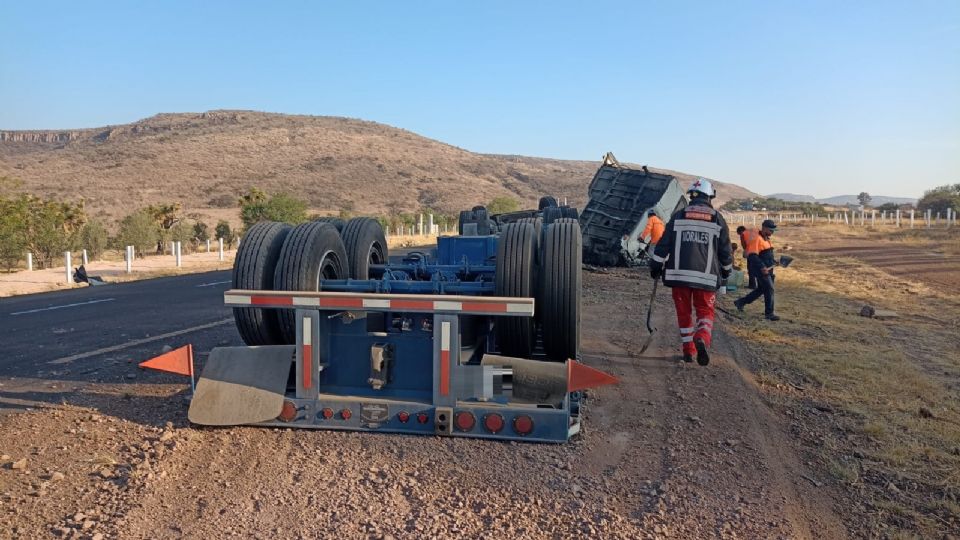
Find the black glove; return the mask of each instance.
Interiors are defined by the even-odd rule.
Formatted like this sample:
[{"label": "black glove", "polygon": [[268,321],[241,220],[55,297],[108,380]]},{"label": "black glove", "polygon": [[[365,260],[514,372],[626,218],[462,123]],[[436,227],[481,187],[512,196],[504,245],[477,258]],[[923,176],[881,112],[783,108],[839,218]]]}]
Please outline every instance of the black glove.
[{"label": "black glove", "polygon": [[722,279],[726,280],[731,274],[731,270],[721,268],[721,275]]},{"label": "black glove", "polygon": [[652,279],[657,280],[662,276],[663,272],[663,264],[655,262],[651,262],[650,267],[650,275]]}]

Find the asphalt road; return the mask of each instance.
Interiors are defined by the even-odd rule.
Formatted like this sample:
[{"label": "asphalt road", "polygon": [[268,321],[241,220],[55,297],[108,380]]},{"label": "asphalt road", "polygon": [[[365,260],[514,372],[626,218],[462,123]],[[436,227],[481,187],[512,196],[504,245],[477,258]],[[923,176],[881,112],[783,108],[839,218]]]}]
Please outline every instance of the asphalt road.
[{"label": "asphalt road", "polygon": [[159,354],[165,345],[175,347],[193,342],[195,351],[206,351],[218,345],[241,344],[233,323],[231,310],[223,306],[223,292],[230,288],[230,270],[169,277],[0,299],[0,377],[45,377],[55,370],[58,379],[89,380],[89,375],[99,370],[98,362],[125,360],[130,363]]}]

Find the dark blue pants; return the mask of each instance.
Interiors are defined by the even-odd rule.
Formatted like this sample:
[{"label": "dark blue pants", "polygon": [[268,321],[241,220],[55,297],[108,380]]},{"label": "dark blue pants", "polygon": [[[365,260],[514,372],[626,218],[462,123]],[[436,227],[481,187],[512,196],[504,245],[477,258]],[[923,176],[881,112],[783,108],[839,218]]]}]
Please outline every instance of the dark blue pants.
[{"label": "dark blue pants", "polygon": [[746,305],[750,304],[761,296],[764,296],[765,310],[765,316],[774,315],[774,285],[775,277],[773,273],[764,274],[758,271],[756,276],[758,287],[739,300],[741,304]]}]

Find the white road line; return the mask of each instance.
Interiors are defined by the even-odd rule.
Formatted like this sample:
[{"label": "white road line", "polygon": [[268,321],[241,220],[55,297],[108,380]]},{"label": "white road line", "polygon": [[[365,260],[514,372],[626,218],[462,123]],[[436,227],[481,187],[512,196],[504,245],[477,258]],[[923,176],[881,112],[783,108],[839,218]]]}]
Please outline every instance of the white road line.
[{"label": "white road line", "polygon": [[231,317],[226,319],[193,327],[146,338],[132,341],[122,344],[57,359],[48,362],[48,364],[65,364],[77,360],[90,357],[117,351],[136,346],[188,333],[211,328],[231,323],[235,320]]},{"label": "white road line", "polygon": [[207,283],[197,285],[194,287],[206,287],[218,285],[227,284],[232,282],[232,280],[225,280],[227,281],[222,281]]},{"label": "white road line", "polygon": [[27,314],[60,309],[92,304],[114,301],[116,298],[109,298],[105,299],[101,299],[78,303],[41,308],[11,313],[9,315],[13,316]]}]

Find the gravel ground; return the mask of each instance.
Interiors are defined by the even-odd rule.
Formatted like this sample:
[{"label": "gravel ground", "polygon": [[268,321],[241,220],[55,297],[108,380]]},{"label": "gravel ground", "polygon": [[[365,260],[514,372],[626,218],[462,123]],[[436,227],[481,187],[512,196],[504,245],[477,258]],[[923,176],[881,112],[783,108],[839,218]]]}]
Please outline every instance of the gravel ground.
[{"label": "gravel ground", "polygon": [[[833,538],[849,536],[834,508],[835,494],[821,484],[793,448],[784,420],[765,405],[750,373],[732,358],[738,347],[719,330],[710,367],[679,363],[676,324],[666,290],[657,301],[655,325],[661,330],[644,358],[634,356],[644,335],[641,305],[652,283],[642,273],[620,270],[584,274],[583,361],[621,377],[620,384],[589,392],[584,432],[566,445],[500,443],[464,439],[256,428],[198,429],[187,424],[181,383],[162,374],[142,374],[129,384],[85,384],[66,391],[50,381],[5,381],[0,390],[0,406],[17,412],[0,415],[0,532],[11,538],[411,538],[561,538],[577,536],[604,538]],[[120,362],[114,369],[135,372],[133,364]],[[21,414],[24,402],[45,402]]]}]

